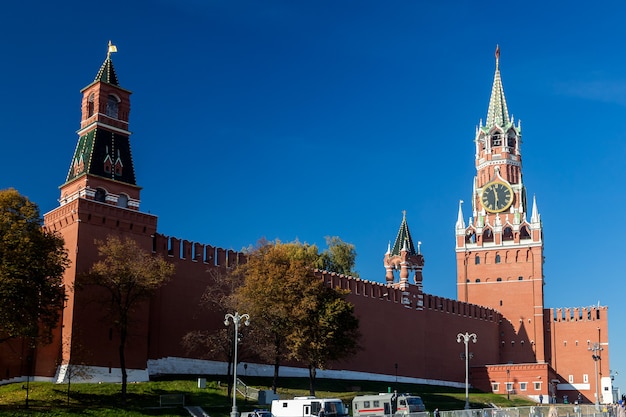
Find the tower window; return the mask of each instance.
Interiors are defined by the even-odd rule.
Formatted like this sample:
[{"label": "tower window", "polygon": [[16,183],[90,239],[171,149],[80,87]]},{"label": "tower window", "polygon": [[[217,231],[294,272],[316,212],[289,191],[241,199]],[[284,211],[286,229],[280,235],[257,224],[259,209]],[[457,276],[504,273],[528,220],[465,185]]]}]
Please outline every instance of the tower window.
[{"label": "tower window", "polygon": [[478,277],[475,281],[476,283],[480,283],[481,281]]},{"label": "tower window", "polygon": [[88,117],[89,117],[93,116],[94,112],[94,94],[92,93],[89,95],[87,109]]},{"label": "tower window", "polygon": [[113,95],[109,95],[107,101],[106,111],[106,115],[114,118],[118,118],[118,105],[119,103],[117,98]]},{"label": "tower window", "polygon": [[101,188],[97,188],[95,194],[94,199],[97,201],[101,202],[105,202],[106,197],[106,193],[107,194],[105,190]]},{"label": "tower window", "polygon": [[516,142],[515,137],[511,136],[510,135],[507,139],[507,146],[510,148],[514,148],[510,150],[512,151],[515,148],[516,144]]},{"label": "tower window", "polygon": [[480,264],[480,257],[481,256],[477,255],[475,257],[475,264],[478,265]]},{"label": "tower window", "polygon": [[503,240],[506,241],[510,241],[514,239],[513,233],[511,228],[506,226],[503,232]]},{"label": "tower window", "polygon": [[518,280],[523,280],[523,276],[518,276]]},{"label": "tower window", "polygon": [[523,226],[520,231],[520,238],[523,239],[530,239],[530,234],[528,230],[527,226]]},{"label": "tower window", "polygon": [[494,238],[493,237],[493,232],[490,230],[492,229],[486,228],[483,234],[483,242],[493,242]]},{"label": "tower window", "polygon": [[501,146],[502,144],[501,134],[497,133],[491,136],[491,145],[494,146]]},{"label": "tower window", "polygon": [[125,194],[120,194],[117,201],[117,205],[124,208],[128,207],[128,201],[129,199],[127,195]]},{"label": "tower window", "polygon": [[497,264],[501,263],[501,258],[500,254],[496,254],[495,259],[495,263]]},{"label": "tower window", "polygon": [[497,282],[501,282],[502,280],[501,276],[500,278],[499,276],[497,279]]}]

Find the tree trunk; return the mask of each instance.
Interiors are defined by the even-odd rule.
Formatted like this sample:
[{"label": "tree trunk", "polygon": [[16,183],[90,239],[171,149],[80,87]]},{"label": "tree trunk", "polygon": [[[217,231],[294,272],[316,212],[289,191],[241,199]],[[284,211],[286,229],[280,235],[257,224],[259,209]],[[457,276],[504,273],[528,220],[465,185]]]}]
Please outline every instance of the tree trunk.
[{"label": "tree trunk", "polygon": [[309,386],[311,396],[315,396],[315,385],[316,371],[316,367],[313,365],[309,365],[309,376],[310,388]]},{"label": "tree trunk", "polygon": [[125,357],[125,346],[127,335],[127,329],[123,325],[120,329],[120,342],[119,349],[120,365],[122,377],[122,392],[121,390],[122,398],[122,404],[125,405],[127,397],[127,383],[128,377],[126,368]]},{"label": "tree trunk", "polygon": [[233,356],[229,354],[227,362],[228,362],[227,377],[227,398],[229,398],[232,402],[232,398],[231,396],[233,384],[232,383],[232,377],[233,375],[232,370]]},{"label": "tree trunk", "polygon": [[277,390],[279,373],[280,363],[280,342],[277,337],[274,346],[275,349],[274,354],[274,372],[272,386],[273,393],[276,394]]}]

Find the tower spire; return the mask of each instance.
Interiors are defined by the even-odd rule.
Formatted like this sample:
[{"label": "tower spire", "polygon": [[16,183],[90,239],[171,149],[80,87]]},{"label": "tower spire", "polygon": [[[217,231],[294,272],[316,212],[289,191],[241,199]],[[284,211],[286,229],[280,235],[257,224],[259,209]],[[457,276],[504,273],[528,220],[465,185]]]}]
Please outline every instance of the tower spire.
[{"label": "tower spire", "polygon": [[495,53],[496,67],[488,111],[486,123],[486,127],[490,129],[495,126],[503,126],[510,121],[505,97],[500,74],[499,66],[500,50],[499,45],[497,45]]},{"label": "tower spire", "polygon": [[458,217],[457,215],[456,229],[465,231],[464,230],[466,227],[463,217],[463,213],[462,208],[463,200],[460,200],[459,202]]},{"label": "tower spire", "polygon": [[531,214],[531,223],[539,223],[540,221],[540,217],[537,206],[536,200],[536,196],[534,194],[533,197],[533,202]]},{"label": "tower spire", "polygon": [[393,255],[399,255],[403,250],[407,251],[409,255],[413,255],[417,254],[408,226],[406,219],[406,210],[402,210],[403,218],[395,241],[391,253]]}]

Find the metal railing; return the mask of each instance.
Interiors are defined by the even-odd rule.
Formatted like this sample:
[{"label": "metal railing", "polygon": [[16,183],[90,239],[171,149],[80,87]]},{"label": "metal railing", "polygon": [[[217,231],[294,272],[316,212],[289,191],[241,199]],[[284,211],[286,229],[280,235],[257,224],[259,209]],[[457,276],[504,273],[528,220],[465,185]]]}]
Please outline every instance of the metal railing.
[{"label": "metal railing", "polygon": [[259,396],[259,391],[261,390],[251,387],[247,386],[241,379],[237,378],[236,388],[237,392],[245,398],[245,399],[258,400]]},{"label": "metal railing", "polygon": [[612,406],[601,406],[599,410],[595,405],[557,404],[545,404],[547,405],[524,407],[498,408],[472,409],[468,410],[440,411],[440,417],[615,417],[616,413]]}]

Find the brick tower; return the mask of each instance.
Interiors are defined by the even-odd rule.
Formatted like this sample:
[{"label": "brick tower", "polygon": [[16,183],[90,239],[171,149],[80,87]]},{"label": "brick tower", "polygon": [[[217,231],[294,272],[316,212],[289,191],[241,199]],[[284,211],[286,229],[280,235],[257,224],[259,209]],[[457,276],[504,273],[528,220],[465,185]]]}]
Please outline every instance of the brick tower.
[{"label": "brick tower", "polygon": [[480,122],[475,138],[475,157],[476,175],[474,179],[471,203],[472,216],[467,225],[464,220],[461,200],[456,225],[457,291],[458,300],[497,309],[505,317],[500,326],[500,358],[502,363],[545,362],[544,334],[543,255],[542,225],[534,197],[532,203],[532,211],[528,213],[528,198],[522,178],[521,124],[509,116],[499,69],[499,48],[496,48],[496,68],[486,121],[484,125]]},{"label": "brick tower", "polygon": [[[39,375],[55,375],[60,382],[68,366],[89,362],[94,373],[100,373],[102,380],[115,379],[119,368],[117,335],[104,320],[93,295],[77,286],[81,273],[88,271],[98,257],[95,240],[104,241],[110,235],[126,236],[136,241],[146,251],[152,251],[157,222],[156,216],[139,212],[140,188],[136,184],[130,141],[129,120],[131,92],[120,87],[110,54],[118,50],[109,42],[108,53],[93,82],[82,90],[82,112],[78,142],[73,155],[65,183],[60,186],[60,206],[43,216],[45,227],[62,235],[72,263],[64,275],[67,300],[56,346],[61,346],[61,352],[51,351],[55,343],[38,354],[37,369]],[[142,370],[146,369],[147,331],[139,330],[134,335],[127,365],[132,376],[133,369]],[[148,323],[147,309],[138,313],[138,321]],[[57,369],[59,358],[61,366]]]}]

